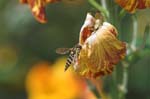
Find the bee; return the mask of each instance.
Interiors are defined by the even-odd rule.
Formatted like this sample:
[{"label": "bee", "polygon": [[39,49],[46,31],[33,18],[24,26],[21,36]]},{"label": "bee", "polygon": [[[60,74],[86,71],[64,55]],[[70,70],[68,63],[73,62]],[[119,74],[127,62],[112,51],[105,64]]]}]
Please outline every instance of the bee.
[{"label": "bee", "polygon": [[78,44],[77,44],[72,48],[60,48],[56,49],[56,53],[64,55],[65,54],[69,53],[69,55],[66,62],[64,71],[66,71],[70,66],[70,65],[74,64],[79,55],[80,51],[82,48],[82,46]]}]

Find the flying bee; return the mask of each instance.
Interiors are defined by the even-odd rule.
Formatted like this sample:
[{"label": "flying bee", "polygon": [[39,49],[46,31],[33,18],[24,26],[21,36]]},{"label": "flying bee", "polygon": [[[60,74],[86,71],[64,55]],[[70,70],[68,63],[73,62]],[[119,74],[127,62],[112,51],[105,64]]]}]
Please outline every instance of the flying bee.
[{"label": "flying bee", "polygon": [[69,68],[71,64],[74,64],[79,55],[80,51],[82,48],[82,46],[78,44],[76,45],[72,48],[60,48],[56,49],[56,53],[64,55],[62,54],[66,54],[69,53],[69,55],[66,62],[64,71],[65,71]]}]

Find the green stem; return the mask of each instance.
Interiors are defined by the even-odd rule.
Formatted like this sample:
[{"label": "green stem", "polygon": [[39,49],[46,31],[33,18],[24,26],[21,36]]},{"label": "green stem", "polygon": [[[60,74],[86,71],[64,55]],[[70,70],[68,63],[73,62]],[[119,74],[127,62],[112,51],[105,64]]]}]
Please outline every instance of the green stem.
[{"label": "green stem", "polygon": [[103,90],[103,83],[101,78],[97,79],[93,78],[91,80],[92,82],[95,86],[101,98],[102,99],[108,99],[107,95],[106,94]]},{"label": "green stem", "polygon": [[138,30],[137,32],[138,28],[137,17],[135,16],[132,17],[133,21],[133,33],[131,45],[132,50],[135,51],[137,48],[136,49],[137,37]]},{"label": "green stem", "polygon": [[125,99],[125,96],[127,92],[128,78],[128,68],[129,64],[127,62],[123,61],[122,60],[123,72],[122,82],[119,86],[118,84],[119,92],[119,99]]},{"label": "green stem", "polygon": [[121,19],[128,13],[123,9],[122,9],[119,14],[119,18]]},{"label": "green stem", "polygon": [[145,47],[147,38],[148,38],[148,34],[150,34],[150,25],[148,23],[145,28],[143,37],[143,41],[141,45],[141,47],[140,45],[137,49],[137,51],[141,50]]},{"label": "green stem", "polygon": [[102,12],[102,13],[105,17],[107,20],[109,17],[109,12],[99,4],[94,0],[88,0],[89,3],[101,12]]},{"label": "green stem", "polygon": [[111,94],[112,99],[118,99],[118,92],[117,83],[118,85],[117,80],[118,80],[117,77],[117,68],[113,68],[115,69],[113,74],[112,77],[112,83],[111,87],[112,85],[111,92],[112,96]]},{"label": "green stem", "polygon": [[100,0],[101,4],[102,4],[103,8],[107,9],[107,4],[106,0]]}]

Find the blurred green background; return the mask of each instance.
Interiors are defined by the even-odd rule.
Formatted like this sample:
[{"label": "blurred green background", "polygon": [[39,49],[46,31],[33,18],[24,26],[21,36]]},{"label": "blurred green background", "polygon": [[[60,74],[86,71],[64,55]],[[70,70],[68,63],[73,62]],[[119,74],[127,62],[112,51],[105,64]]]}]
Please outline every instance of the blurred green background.
[{"label": "blurred green background", "polygon": [[[41,24],[36,21],[32,15],[30,10],[27,5],[21,5],[18,0],[0,0],[0,99],[27,99],[27,97],[24,84],[27,71],[31,68],[33,64],[41,60],[46,60],[52,63],[60,56],[55,53],[55,49],[59,47],[71,47],[77,43],[78,41],[80,28],[84,21],[87,12],[91,10],[93,7],[86,2],[79,4],[71,4],[63,2],[49,5],[46,8],[48,23],[44,24]],[[127,99],[150,99],[150,40],[150,34],[147,39],[146,47],[142,51],[133,54],[129,56],[131,61],[129,69],[129,83],[128,88]],[[137,12],[139,27],[137,39],[137,46],[141,44],[142,39],[145,27],[148,22],[150,23],[150,11],[149,9]],[[131,16],[127,14],[122,21],[123,25],[122,26],[122,30],[121,39],[126,42],[130,43],[132,37],[132,33],[126,32],[128,30],[129,32],[132,28],[131,20],[130,22]]]}]

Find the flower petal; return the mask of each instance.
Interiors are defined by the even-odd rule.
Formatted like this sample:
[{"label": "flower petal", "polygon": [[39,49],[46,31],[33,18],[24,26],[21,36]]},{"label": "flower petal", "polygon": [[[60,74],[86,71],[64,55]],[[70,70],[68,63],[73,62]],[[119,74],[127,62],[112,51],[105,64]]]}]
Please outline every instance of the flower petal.
[{"label": "flower petal", "polygon": [[109,74],[112,72],[114,65],[118,63],[120,59],[123,59],[125,55],[126,51],[126,47],[125,43],[120,41],[116,38],[117,34],[117,31],[115,27],[110,24],[106,22],[104,22],[102,26],[93,34],[89,37],[87,39],[82,47],[82,49],[79,56],[78,60],[75,65],[76,71],[80,73],[82,75],[88,78],[96,78],[96,77],[104,75]]},{"label": "flower petal", "polygon": [[45,4],[46,4],[44,0],[29,0],[28,2],[30,6],[32,12],[34,16],[39,22],[43,23],[47,22],[46,16],[45,13]]},{"label": "flower petal", "polygon": [[146,8],[145,2],[147,1],[145,0],[139,0],[137,8],[141,9]]},{"label": "flower petal", "polygon": [[25,4],[28,3],[28,0],[20,0],[20,4],[21,3]]},{"label": "flower petal", "polygon": [[29,4],[30,8],[32,12],[32,13],[37,20],[42,23],[46,23],[47,21],[45,12],[45,8],[46,4],[50,3],[54,3],[62,0],[20,0],[21,3],[25,4]]},{"label": "flower petal", "polygon": [[116,0],[117,3],[126,10],[132,13],[134,13],[136,8],[138,4],[137,0]]},{"label": "flower petal", "polygon": [[143,9],[148,8],[150,7],[150,0],[115,0],[118,4],[126,10],[130,12],[130,13],[134,13],[137,8],[139,9]]},{"label": "flower petal", "polygon": [[80,33],[79,44],[82,45],[85,41],[91,34],[93,31],[94,26],[95,22],[95,18],[89,13],[88,12],[86,17],[85,22],[82,27]]},{"label": "flower petal", "polygon": [[146,0],[145,5],[147,8],[150,8],[150,0]]},{"label": "flower petal", "polygon": [[[28,98],[29,99],[85,99],[85,97],[87,97],[86,99],[96,99],[95,95],[91,92],[89,90],[86,83],[83,79],[79,78],[79,76],[75,75],[75,73],[71,71],[65,72],[63,71],[63,67],[65,64],[65,58],[59,58],[53,65],[51,64],[50,66],[49,62],[45,61],[39,62],[34,65],[27,74],[26,81],[26,87]],[[70,89],[71,87],[71,91]]]},{"label": "flower petal", "polygon": [[53,3],[61,1],[62,0],[45,0],[46,3]]}]

